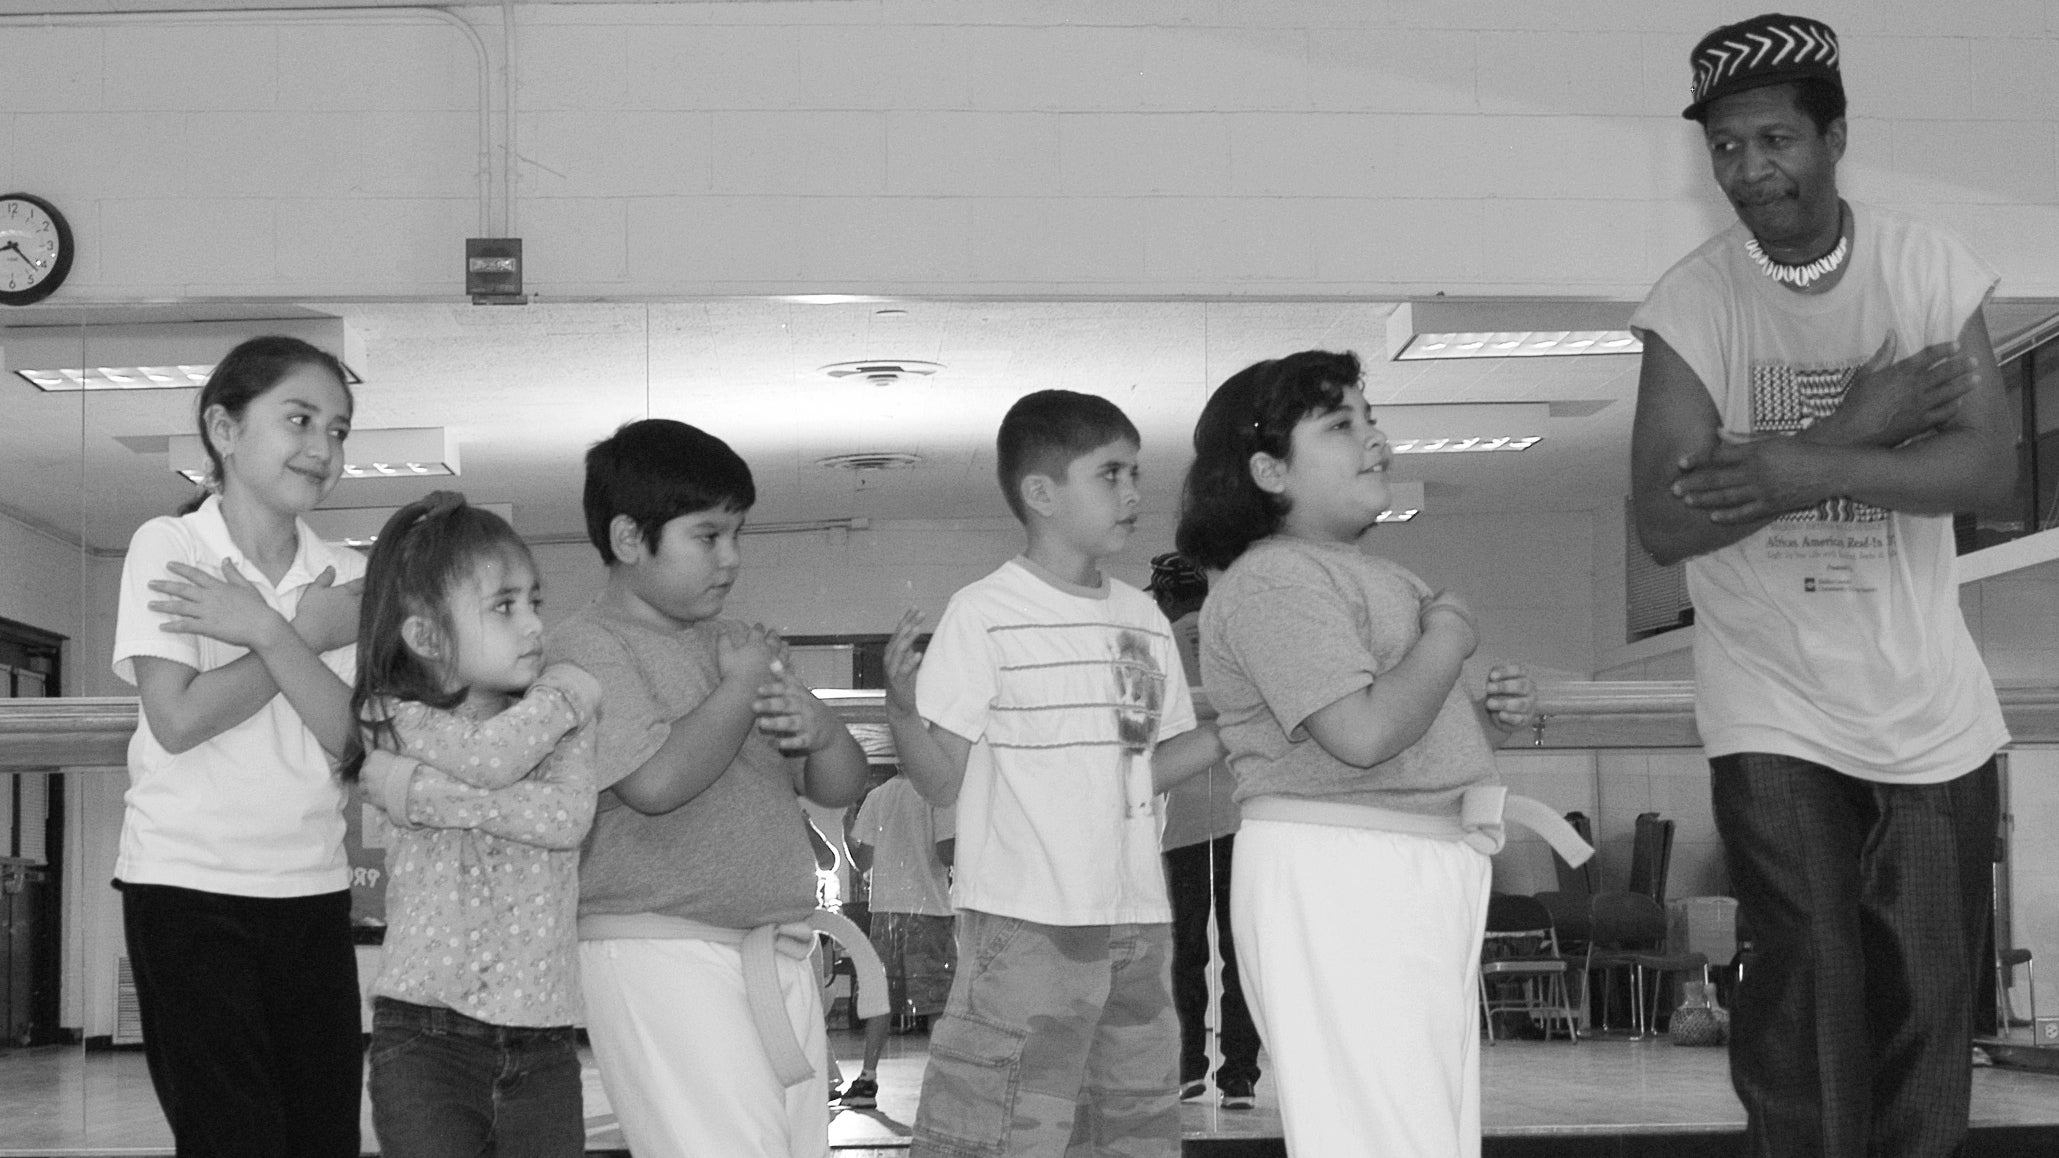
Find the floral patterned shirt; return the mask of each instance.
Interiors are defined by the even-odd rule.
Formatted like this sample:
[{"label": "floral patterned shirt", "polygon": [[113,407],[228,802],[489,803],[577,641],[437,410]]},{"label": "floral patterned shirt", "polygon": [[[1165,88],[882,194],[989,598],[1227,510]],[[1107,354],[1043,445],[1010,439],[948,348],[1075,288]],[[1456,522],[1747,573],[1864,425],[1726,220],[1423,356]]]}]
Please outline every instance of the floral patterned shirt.
[{"label": "floral patterned shirt", "polygon": [[517,703],[488,718],[408,701],[384,701],[399,739],[398,753],[373,753],[366,762],[365,792],[395,823],[387,859],[387,934],[374,994],[422,1005],[447,1007],[490,1024],[533,1027],[572,1025],[580,1015],[576,952],[579,847],[589,827],[596,804],[594,720],[601,692],[598,684],[577,667],[555,664]]}]

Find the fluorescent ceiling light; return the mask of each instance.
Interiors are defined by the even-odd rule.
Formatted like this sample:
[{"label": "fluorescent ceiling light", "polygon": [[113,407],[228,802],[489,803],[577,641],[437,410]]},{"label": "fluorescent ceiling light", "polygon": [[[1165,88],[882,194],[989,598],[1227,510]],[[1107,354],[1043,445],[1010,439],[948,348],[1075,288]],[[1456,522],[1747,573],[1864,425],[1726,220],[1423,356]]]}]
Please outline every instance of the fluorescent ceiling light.
[{"label": "fluorescent ceiling light", "polygon": [[[186,389],[203,387],[215,369],[213,365],[148,366],[63,368],[52,370],[18,369],[15,374],[45,392],[158,389]],[[347,385],[356,386],[363,380],[346,365],[345,380]]]},{"label": "fluorescent ceiling light", "polygon": [[1627,327],[1635,303],[1566,301],[1546,299],[1443,299],[1401,304],[1388,316],[1387,351],[1392,360],[1423,360],[1536,357],[1641,353],[1641,342]]},{"label": "fluorescent ceiling light", "polygon": [[[379,533],[399,507],[365,507],[361,508],[326,508],[309,512],[303,517],[313,531],[324,540],[353,547],[369,547],[375,543]],[[492,512],[513,525],[513,505],[508,503],[475,503],[470,505]]]},{"label": "fluorescent ceiling light", "polygon": [[1495,402],[1487,403],[1415,404],[1370,404],[1369,411],[1396,454],[1477,452],[1527,449],[1541,441],[1550,416],[1550,402]]},{"label": "fluorescent ceiling light", "polygon": [[875,295],[823,293],[818,294],[778,295],[771,300],[792,304],[815,305],[871,304],[894,302],[895,298]]},{"label": "fluorescent ceiling light", "polygon": [[14,371],[17,375],[44,392],[59,392],[103,390],[170,389],[196,388],[204,385],[213,370],[213,365],[170,365],[165,366],[107,367],[77,367],[48,370],[22,369]]},{"label": "fluorescent ceiling light", "polygon": [[[460,475],[458,448],[443,427],[353,430],[345,444],[344,479],[417,478]],[[168,448],[170,469],[198,485],[203,481],[209,463],[198,434],[170,435]]]},{"label": "fluorescent ceiling light", "polygon": [[1503,450],[1518,451],[1527,449],[1541,441],[1542,435],[1480,437],[1407,439],[1390,442],[1390,451],[1395,454],[1481,452]]},{"label": "fluorescent ceiling light", "polygon": [[1643,348],[1640,340],[1630,330],[1597,330],[1589,331],[1526,331],[1416,333],[1393,358],[1398,361],[1416,360],[1543,357],[1609,354],[1639,354]]},{"label": "fluorescent ceiling light", "polygon": [[1387,482],[1390,498],[1390,508],[1379,515],[1376,521],[1380,523],[1393,523],[1410,521],[1424,509],[1424,484],[1420,481],[1407,481],[1396,480]]},{"label": "fluorescent ceiling light", "polygon": [[44,392],[59,392],[194,388],[203,385],[221,356],[246,339],[262,335],[294,336],[335,354],[345,363],[347,384],[359,385],[364,361],[362,345],[339,317],[288,317],[230,321],[126,322],[118,320],[0,326],[0,366]]}]

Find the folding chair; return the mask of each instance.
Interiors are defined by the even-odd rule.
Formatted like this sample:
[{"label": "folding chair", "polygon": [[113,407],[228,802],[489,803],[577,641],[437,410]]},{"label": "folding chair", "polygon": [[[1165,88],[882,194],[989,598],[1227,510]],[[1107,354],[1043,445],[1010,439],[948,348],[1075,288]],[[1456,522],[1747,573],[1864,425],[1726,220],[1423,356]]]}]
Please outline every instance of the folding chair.
[{"label": "folding chair", "polygon": [[1495,1044],[1495,1013],[1520,1011],[1542,1027],[1549,1041],[1555,1023],[1563,1023],[1572,1041],[1579,1041],[1578,1017],[1570,1003],[1566,978],[1569,963],[1561,956],[1550,913],[1537,898],[1497,893],[1490,897],[1479,983],[1483,1017],[1490,1045]]},{"label": "folding chair", "polygon": [[[1595,895],[1591,907],[1591,940],[1585,960],[1585,971],[1604,970],[1603,1029],[1607,1029],[1610,970],[1618,968],[1629,970],[1632,980],[1633,1037],[1654,1035],[1657,1010],[1667,974],[1702,969],[1709,963],[1703,953],[1665,953],[1666,919],[1664,911],[1648,895],[1630,892],[1606,892]],[[1650,1007],[1645,1002],[1646,974],[1652,974],[1653,995]]]}]

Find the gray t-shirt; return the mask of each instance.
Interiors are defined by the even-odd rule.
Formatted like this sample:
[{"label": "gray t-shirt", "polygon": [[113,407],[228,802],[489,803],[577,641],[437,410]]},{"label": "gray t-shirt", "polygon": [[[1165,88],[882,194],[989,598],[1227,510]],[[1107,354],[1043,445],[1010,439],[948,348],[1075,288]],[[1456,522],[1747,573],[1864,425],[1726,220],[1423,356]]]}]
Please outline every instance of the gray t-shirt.
[{"label": "gray t-shirt", "polygon": [[1454,814],[1466,787],[1498,782],[1497,766],[1466,691],[1455,684],[1431,726],[1416,744],[1370,769],[1351,766],[1332,756],[1301,727],[1317,711],[1370,685],[1402,660],[1419,639],[1420,602],[1431,590],[1407,570],[1350,546],[1276,537],[1252,545],[1213,587],[1202,613],[1202,674],[1237,783],[1237,801],[1268,795],[1318,799],[1427,814]]},{"label": "gray t-shirt", "polygon": [[596,764],[601,797],[579,866],[579,915],[658,913],[725,928],[749,928],[803,918],[816,907],[815,862],[798,800],[793,764],[753,729],[730,767],[695,799],[664,815],[647,816],[626,805],[609,789],[656,753],[674,721],[700,704],[719,683],[716,644],[722,623],[707,620],[676,632],[662,632],[595,604],[575,613],[548,634],[547,659],[574,663],[597,679],[603,690]]}]

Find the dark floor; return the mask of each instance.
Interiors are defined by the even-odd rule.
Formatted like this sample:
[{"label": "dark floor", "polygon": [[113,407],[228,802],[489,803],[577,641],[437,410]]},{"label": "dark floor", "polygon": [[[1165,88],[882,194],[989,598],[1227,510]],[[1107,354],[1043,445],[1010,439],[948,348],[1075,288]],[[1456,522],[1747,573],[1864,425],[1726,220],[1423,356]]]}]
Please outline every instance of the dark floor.
[{"label": "dark floor", "polygon": [[[1483,1113],[1489,1158],[1695,1158],[1736,1153],[1744,1116],[1729,1088],[1723,1050],[1676,1047],[1662,1038],[1648,1041],[1508,1042],[1482,1049]],[[169,1141],[139,1051],[82,1052],[77,1046],[0,1051],[0,1158],[85,1155],[148,1156],[170,1154]],[[2012,1068],[1975,1070],[1973,1119],[1976,1127],[1968,1158],[2044,1158],[2059,1153],[2059,1075]],[[919,1034],[893,1037],[880,1067],[880,1105],[874,1110],[836,1112],[830,1138],[839,1158],[900,1157],[906,1144],[926,1054],[926,1039]],[[1271,1082],[1262,1080],[1256,1110],[1231,1112],[1206,1101],[1185,1106],[1188,1156],[1284,1155]],[[589,1152],[626,1153],[598,1075],[589,1064],[585,1077]],[[859,1036],[838,1032],[831,1039],[847,1076],[856,1076]]]}]

